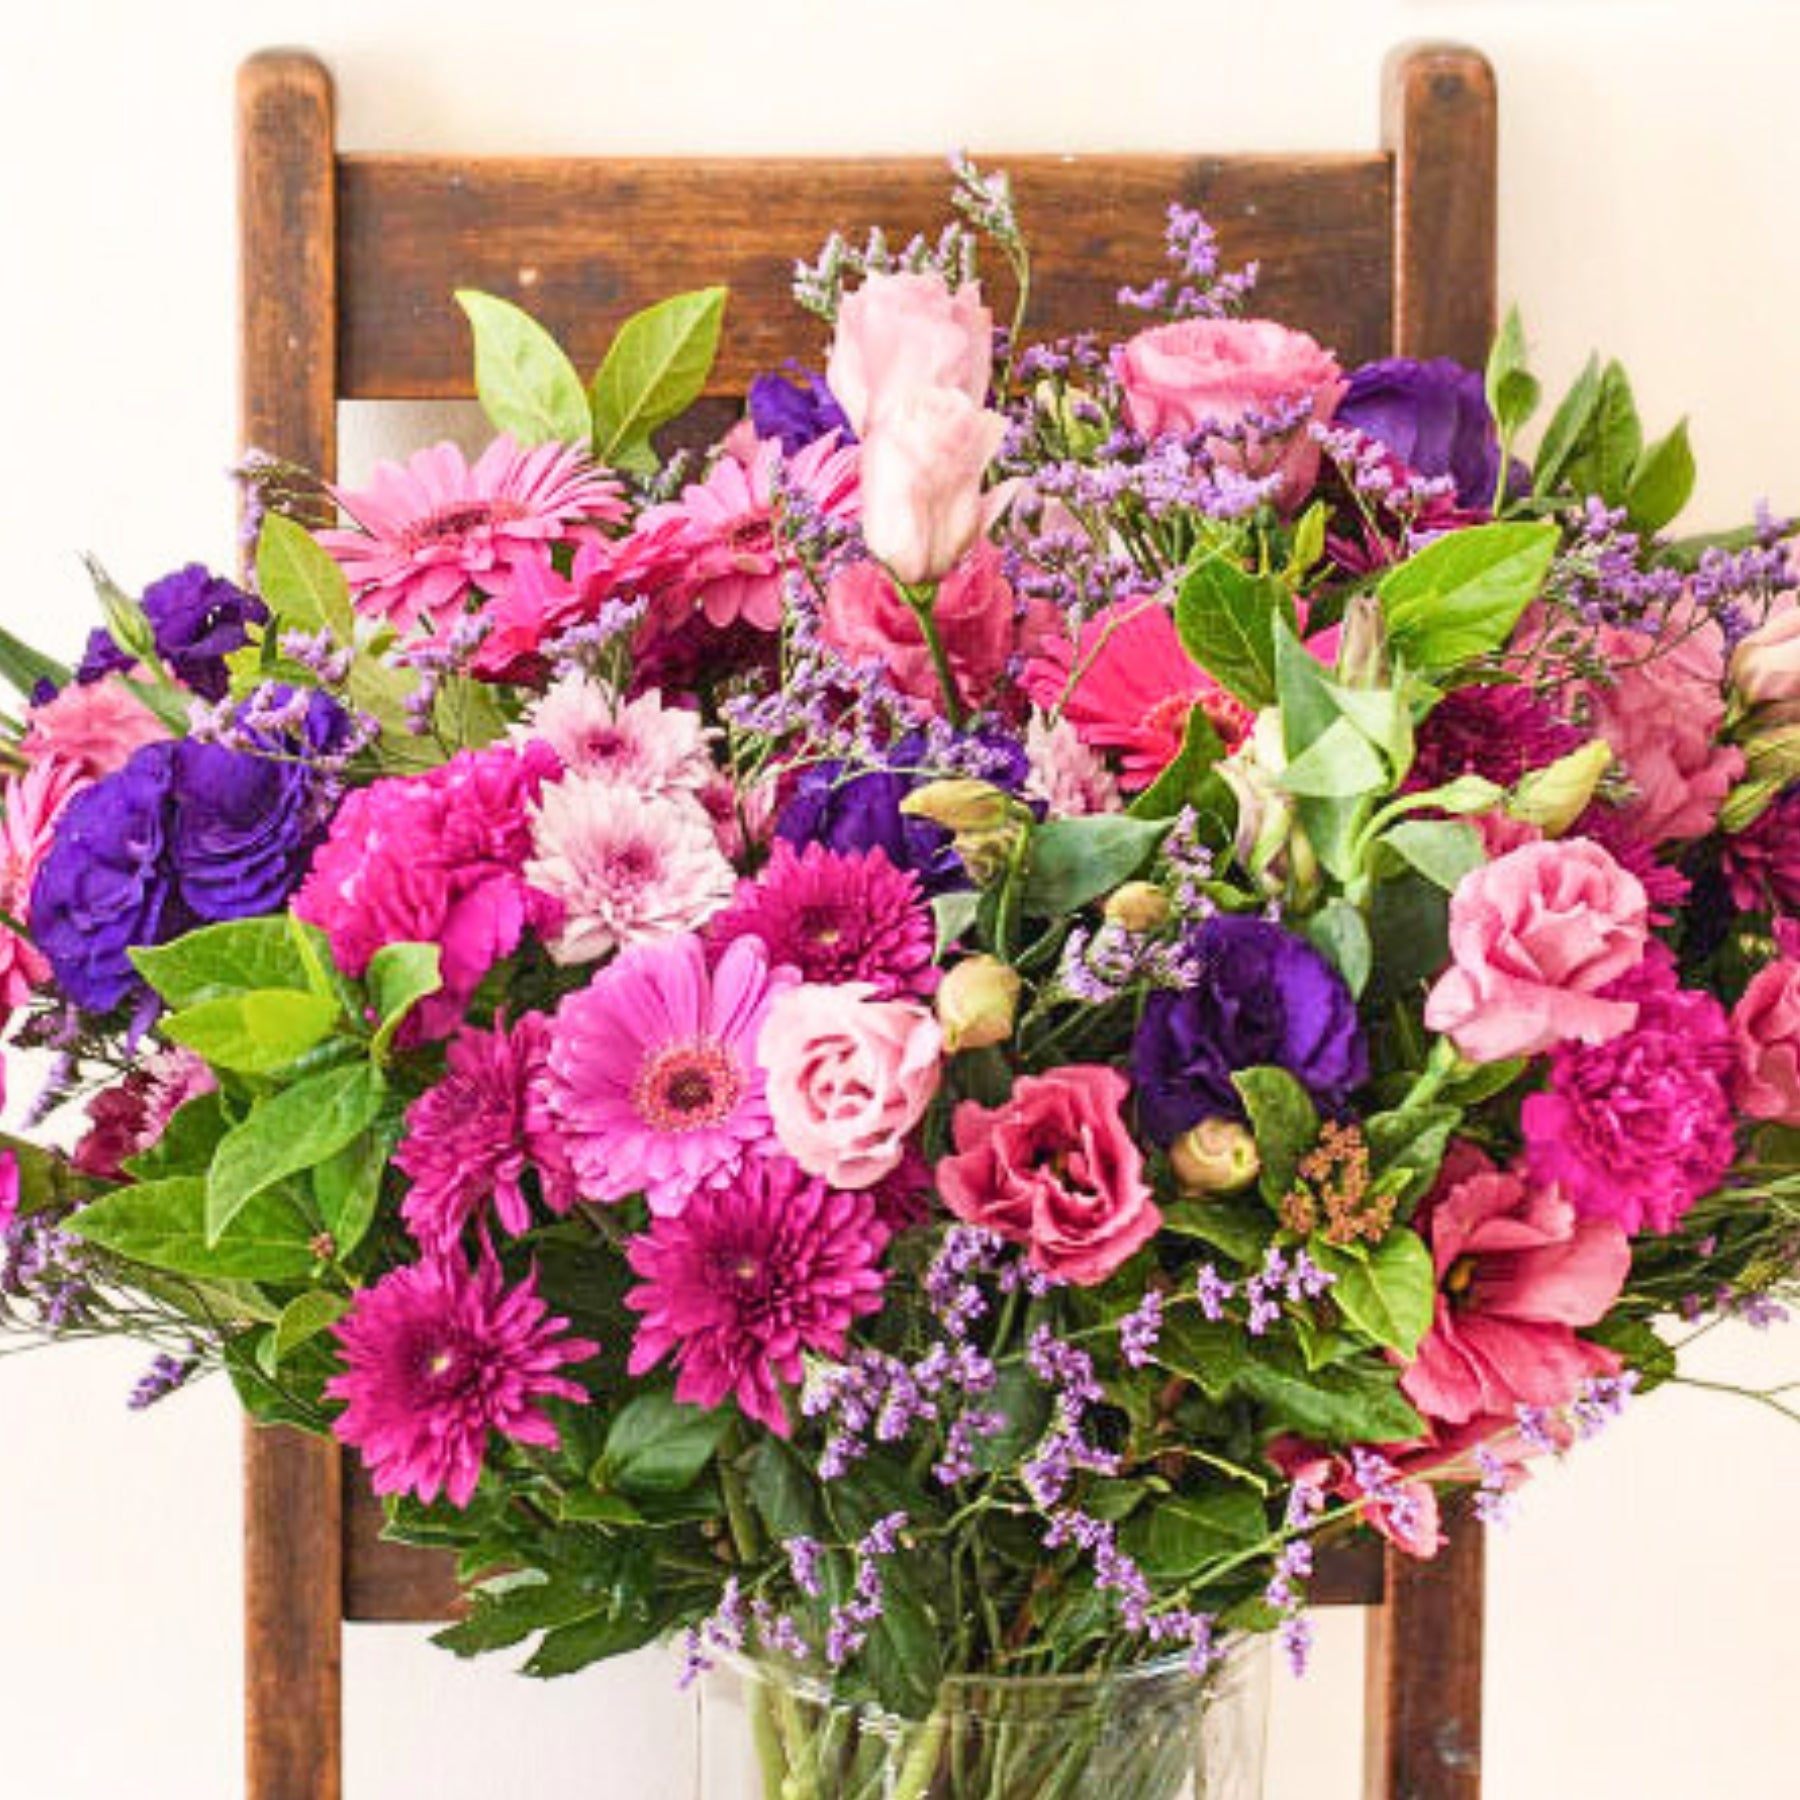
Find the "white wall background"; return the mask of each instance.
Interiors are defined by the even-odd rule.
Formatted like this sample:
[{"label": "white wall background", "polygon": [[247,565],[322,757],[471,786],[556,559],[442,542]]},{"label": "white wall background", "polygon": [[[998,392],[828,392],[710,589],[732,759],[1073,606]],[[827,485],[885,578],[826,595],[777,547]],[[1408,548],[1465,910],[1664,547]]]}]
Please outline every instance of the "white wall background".
[{"label": "white wall background", "polygon": [[[1497,63],[1502,93],[1502,287],[1524,305],[1544,373],[1562,381],[1594,343],[1627,359],[1653,426],[1691,409],[1703,472],[1697,522],[1728,523],[1760,493],[1800,508],[1800,240],[1793,102],[1800,10],[1778,0],[889,0],[431,0],[56,0],[10,10],[0,43],[0,621],[68,652],[87,625],[77,550],[92,547],[132,587],[195,555],[228,563],[234,538],[223,468],[234,450],[231,72],[242,53],[273,41],[310,44],[336,67],[344,142],[353,147],[549,151],[1352,147],[1375,142],[1378,63],[1389,44],[1415,35],[1477,42]],[[1492,1552],[1488,1729],[1491,1800],[1779,1800],[1798,1786],[1799,1432],[1761,1409],[1691,1392],[1659,1395],[1568,1468],[1544,1477]],[[237,1430],[225,1390],[200,1390],[140,1419],[122,1410],[137,1359],[110,1345],[0,1361],[0,1794],[11,1800],[223,1800],[238,1792]],[[348,1650],[352,1800],[692,1800],[692,1716],[656,1656],[546,1689],[452,1662],[406,1631],[359,1631]],[[1328,1618],[1314,1675],[1298,1688],[1279,1678],[1273,1800],[1348,1800],[1356,1791],[1357,1620]],[[1800,1373],[1800,1335],[1720,1335],[1705,1372],[1764,1383]]]}]

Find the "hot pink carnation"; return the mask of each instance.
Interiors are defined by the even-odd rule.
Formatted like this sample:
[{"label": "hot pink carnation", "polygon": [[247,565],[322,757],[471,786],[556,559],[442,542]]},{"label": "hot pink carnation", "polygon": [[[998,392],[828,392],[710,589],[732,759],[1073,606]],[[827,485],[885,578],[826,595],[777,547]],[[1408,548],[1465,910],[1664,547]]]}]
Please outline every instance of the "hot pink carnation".
[{"label": "hot pink carnation", "polygon": [[964,1100],[952,1120],[956,1151],[939,1162],[936,1173],[940,1194],[951,1213],[1025,1247],[1031,1265],[1056,1279],[1087,1287],[1101,1282],[1155,1235],[1162,1218],[1143,1176],[1142,1156],[1123,1120],[1122,1107],[1129,1088],[1125,1078],[1111,1068],[1074,1064],[1018,1079],[1006,1104],[994,1109]]},{"label": "hot pink carnation", "polygon": [[660,1217],[628,1246],[628,1260],[643,1282],[626,1295],[626,1305],[643,1315],[628,1366],[634,1376],[671,1357],[677,1370],[676,1398],[710,1408],[733,1396],[746,1415],[785,1437],[790,1428],[780,1386],[801,1381],[806,1353],[841,1358],[853,1320],[878,1309],[884,1280],[876,1264],[888,1239],[867,1196],[837,1193],[780,1158],[747,1162],[728,1186],[697,1193],[678,1217]]},{"label": "hot pink carnation", "polygon": [[535,1173],[537,1193],[554,1213],[567,1213],[575,1203],[578,1191],[544,1092],[550,1027],[544,1014],[527,1013],[509,1029],[498,1019],[492,1033],[463,1026],[448,1044],[446,1074],[406,1110],[406,1132],[392,1159],[411,1181],[401,1211],[409,1230],[427,1252],[448,1253],[457,1246],[467,1225],[489,1204],[503,1229],[517,1236],[531,1228],[532,1216],[526,1174]]},{"label": "hot pink carnation", "polygon": [[1548,1088],[1527,1098],[1521,1115],[1527,1163],[1534,1179],[1559,1185],[1584,1218],[1614,1219],[1629,1234],[1671,1231],[1695,1200],[1719,1187],[1734,1158],[1734,1119],[1728,1090],[1736,1056],[1731,1026],[1723,1007],[1711,995],[1679,988],[1672,955],[1659,943],[1651,946],[1640,968],[1606,988],[1606,997],[1635,1007],[1635,1021],[1625,1032],[1597,1045],[1561,1045],[1552,1053]]},{"label": "hot pink carnation", "polygon": [[609,1202],[643,1191],[656,1212],[677,1213],[696,1190],[731,1183],[747,1160],[775,1151],[763,1074],[753,1054],[772,998],[798,980],[791,968],[770,968],[761,942],[747,937],[729,945],[710,974],[699,938],[689,935],[631,949],[601,971],[587,988],[565,997],[554,1018],[549,1063],[550,1102],[584,1195]]},{"label": "hot pink carnation", "polygon": [[1492,1416],[1511,1419],[1518,1406],[1561,1407],[1573,1399],[1584,1379],[1616,1372],[1619,1361],[1611,1352],[1578,1338],[1576,1330],[1600,1322],[1620,1293],[1632,1259],[1625,1234],[1611,1218],[1579,1218],[1573,1203],[1553,1185],[1536,1184],[1496,1168],[1473,1146],[1458,1143],[1447,1158],[1439,1182],[1414,1222],[1430,1247],[1439,1284],[1434,1322],[1401,1379],[1402,1390],[1428,1420],[1454,1427]]},{"label": "hot pink carnation", "polygon": [[140,746],[170,737],[169,731],[141,700],[119,681],[109,678],[88,684],[70,683],[51,699],[26,711],[27,730],[19,748],[33,763],[56,759],[75,766],[89,780],[118,771]]},{"label": "hot pink carnation", "polygon": [[1733,905],[1744,911],[1764,911],[1792,914],[1800,913],[1800,792],[1790,791],[1770,805],[1745,830],[1723,839],[1721,865],[1727,877]]},{"label": "hot pink carnation", "polygon": [[532,849],[529,809],[543,783],[560,772],[555,754],[542,744],[459,752],[450,762],[425,774],[384,779],[352,793],[340,809],[292,909],[325,931],[340,969],[360,975],[377,949],[388,943],[425,942],[440,945],[443,987],[414,1014],[420,1035],[442,1037],[459,1021],[474,990],[491,965],[516,949],[526,929],[545,932],[557,922],[556,903],[527,885],[522,872]]},{"label": "hot pink carnation", "polygon": [[1632,1003],[1599,992],[1638,964],[1648,940],[1647,901],[1642,885],[1599,846],[1580,838],[1524,844],[1462,878],[1450,906],[1451,969],[1441,976],[1428,997],[1425,1018],[1430,1029],[1449,1034],[1464,1057],[1482,1063],[1538,1053],[1568,1038],[1599,1044],[1629,1028],[1636,1014]]},{"label": "hot pink carnation", "polygon": [[[7,778],[0,800],[0,913],[29,928],[31,892],[39,869],[50,848],[56,820],[67,800],[88,781],[80,766],[57,756],[35,762],[22,774]],[[0,1017],[24,1004],[50,974],[49,963],[35,946],[11,929],[0,925]]]},{"label": "hot pink carnation", "polygon": [[1737,1054],[1733,1096],[1738,1107],[1751,1117],[1800,1127],[1800,963],[1785,957],[1760,969],[1747,986],[1732,1014],[1732,1031]]},{"label": "hot pink carnation", "polygon": [[497,1262],[487,1254],[473,1271],[457,1253],[399,1268],[359,1292],[348,1315],[334,1328],[347,1368],[325,1385],[327,1394],[348,1404],[333,1426],[338,1439],[360,1451],[378,1494],[410,1493],[428,1504],[442,1494],[453,1506],[466,1507],[476,1491],[490,1432],[539,1448],[557,1448],[560,1435],[540,1404],[550,1397],[585,1403],[587,1391],[559,1371],[596,1355],[595,1343],[566,1335],[567,1320],[551,1316],[536,1290],[536,1275],[508,1290]]}]

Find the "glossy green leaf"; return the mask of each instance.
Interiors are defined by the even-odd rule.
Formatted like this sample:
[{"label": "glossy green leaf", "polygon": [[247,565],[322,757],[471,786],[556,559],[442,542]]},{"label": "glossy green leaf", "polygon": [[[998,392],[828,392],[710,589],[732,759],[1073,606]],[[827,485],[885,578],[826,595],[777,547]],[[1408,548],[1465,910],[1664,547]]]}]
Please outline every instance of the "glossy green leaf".
[{"label": "glossy green leaf", "polygon": [[587,396],[572,364],[550,333],[520,308],[493,295],[465,289],[454,296],[470,321],[474,339],[475,383],[479,400],[490,422],[526,447],[553,441],[585,445],[591,436],[592,422]]},{"label": "glossy green leaf", "polygon": [[1278,580],[1250,574],[1221,553],[1213,552],[1196,564],[1180,583],[1175,609],[1175,626],[1188,653],[1217,680],[1250,706],[1263,707],[1275,700],[1274,626],[1278,618],[1292,625],[1292,600]]},{"label": "glossy green leaf", "polygon": [[307,1222],[294,1208],[273,1193],[254,1197],[233,1215],[223,1235],[210,1239],[206,1227],[206,1183],[198,1176],[183,1176],[116,1189],[81,1210],[69,1219],[67,1229],[125,1259],[184,1276],[276,1282],[306,1280],[315,1264]]},{"label": "glossy green leaf", "polygon": [[285,626],[312,632],[327,628],[339,643],[347,646],[353,641],[355,622],[348,584],[338,563],[304,526],[273,510],[265,515],[255,552],[258,593]]},{"label": "glossy green leaf", "polygon": [[1650,534],[1660,531],[1677,517],[1692,496],[1697,472],[1685,420],[1680,421],[1667,435],[1646,447],[1633,470],[1623,499],[1632,525],[1639,533]]},{"label": "glossy green leaf", "polygon": [[1369,1340],[1411,1359],[1433,1320],[1436,1300],[1436,1279],[1431,1255],[1420,1236],[1403,1226],[1390,1231],[1379,1243],[1369,1250],[1341,1250],[1315,1240],[1311,1250],[1316,1261],[1335,1277],[1330,1298],[1347,1322]]},{"label": "glossy green leaf", "polygon": [[1527,605],[1540,593],[1558,544],[1558,527],[1548,521],[1480,525],[1439,538],[1383,576],[1376,592],[1382,601],[1391,649],[1414,667],[1426,669],[1453,668],[1504,646]]},{"label": "glossy green leaf", "polygon": [[1585,430],[1572,448],[1565,470],[1566,485],[1579,495],[1600,495],[1610,507],[1623,504],[1643,449],[1642,429],[1627,373],[1615,359],[1602,370],[1594,405]]},{"label": "glossy green leaf", "polygon": [[731,1412],[722,1408],[709,1409],[681,1403],[663,1392],[640,1393],[620,1410],[608,1431],[604,1455],[604,1480],[596,1484],[638,1496],[676,1493],[690,1486],[712,1459],[731,1422]]},{"label": "glossy green leaf", "polygon": [[188,1008],[216,998],[263,989],[310,989],[308,966],[295,942],[285,917],[278,914],[207,926],[161,946],[132,949],[129,953],[135,968],[172,1009]]},{"label": "glossy green leaf", "polygon": [[277,1368],[301,1346],[328,1330],[348,1312],[351,1302],[344,1296],[321,1289],[316,1289],[297,1296],[283,1309],[274,1331],[267,1340],[271,1361]]},{"label": "glossy green leaf", "polygon": [[1213,1565],[1258,1544],[1270,1534],[1263,1504],[1254,1493],[1242,1487],[1228,1487],[1200,1496],[1177,1495],[1161,1499],[1138,1510],[1121,1531],[1121,1547],[1154,1579],[1178,1582],[1201,1576]]},{"label": "glossy green leaf", "polygon": [[1231,1080],[1244,1102],[1261,1161],[1260,1189],[1271,1202],[1279,1201],[1293,1186],[1298,1165],[1318,1139],[1317,1111],[1304,1088],[1287,1069],[1269,1066],[1234,1071]]},{"label": "glossy green leaf", "polygon": [[442,986],[440,946],[426,943],[395,943],[382,946],[371,958],[365,979],[379,1022],[370,1047],[378,1060],[386,1057],[395,1035],[421,1000],[439,991]]},{"label": "glossy green leaf", "polygon": [[1171,819],[1199,800],[1206,776],[1224,754],[1223,745],[1203,708],[1197,705],[1189,712],[1179,753],[1131,803],[1128,810],[1132,817],[1151,819]]},{"label": "glossy green leaf", "polygon": [[285,1068],[329,1037],[342,1016],[336,1002],[307,991],[288,988],[264,988],[203,1001],[165,1017],[161,1029],[170,1039],[191,1049],[216,1068],[259,1074]]},{"label": "glossy green leaf", "polygon": [[1031,832],[1028,869],[1022,902],[1025,912],[1036,917],[1061,917],[1105,894],[1137,874],[1168,830],[1168,821],[1135,818],[1122,814],[1097,814],[1077,818],[1055,819]]},{"label": "glossy green leaf", "polygon": [[727,296],[725,287],[713,287],[670,297],[627,319],[613,340],[591,386],[591,406],[595,454],[604,463],[641,472],[656,466],[649,440],[653,431],[681,414],[701,395],[717,353]]},{"label": "glossy green leaf", "polygon": [[1587,432],[1599,400],[1600,388],[1600,367],[1597,357],[1590,356],[1582,371],[1563,398],[1545,431],[1538,450],[1533,475],[1534,493],[1545,496],[1557,492],[1572,454]]},{"label": "glossy green leaf", "polygon": [[377,1128],[362,1132],[315,1166],[311,1174],[315,1206],[340,1259],[352,1255],[365,1239],[378,1211],[382,1177],[392,1150],[394,1133]]},{"label": "glossy green leaf", "polygon": [[0,627],[0,676],[22,695],[29,697],[40,682],[48,681],[60,688],[66,686],[73,676],[68,666],[36,650],[9,631]]}]

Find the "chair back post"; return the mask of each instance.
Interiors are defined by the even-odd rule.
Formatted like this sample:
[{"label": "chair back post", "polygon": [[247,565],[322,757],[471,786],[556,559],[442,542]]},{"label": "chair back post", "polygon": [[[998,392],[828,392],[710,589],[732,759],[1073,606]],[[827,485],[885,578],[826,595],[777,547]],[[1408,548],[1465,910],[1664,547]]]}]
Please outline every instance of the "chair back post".
[{"label": "chair back post", "polygon": [[[337,298],[334,98],[330,75],[318,60],[298,52],[270,51],[254,56],[241,68],[238,87],[240,243],[241,443],[331,476],[335,460]],[[246,1792],[250,1800],[342,1800],[342,1465],[337,1446],[284,1427],[247,1427],[244,1543]]]}]

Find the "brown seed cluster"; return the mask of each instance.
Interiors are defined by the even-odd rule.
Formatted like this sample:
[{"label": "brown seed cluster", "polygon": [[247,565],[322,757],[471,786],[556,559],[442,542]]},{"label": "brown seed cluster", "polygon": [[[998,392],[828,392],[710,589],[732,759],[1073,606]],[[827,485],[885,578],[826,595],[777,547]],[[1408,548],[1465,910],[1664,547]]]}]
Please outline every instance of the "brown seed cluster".
[{"label": "brown seed cluster", "polygon": [[1392,1195],[1372,1192],[1369,1147],[1358,1126],[1326,1122],[1316,1145],[1298,1165],[1295,1184],[1279,1204],[1282,1222],[1290,1230],[1307,1236],[1317,1232],[1330,1244],[1341,1248],[1359,1240],[1377,1244],[1394,1223],[1395,1201]]}]

